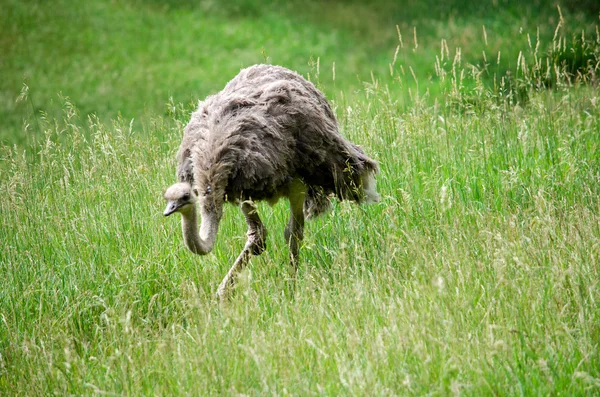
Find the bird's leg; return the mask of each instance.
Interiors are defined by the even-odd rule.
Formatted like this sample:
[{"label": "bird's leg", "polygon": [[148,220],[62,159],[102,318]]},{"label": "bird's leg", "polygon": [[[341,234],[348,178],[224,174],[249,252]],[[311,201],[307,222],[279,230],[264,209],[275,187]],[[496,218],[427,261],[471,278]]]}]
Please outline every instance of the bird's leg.
[{"label": "bird's leg", "polygon": [[250,201],[245,201],[240,205],[248,226],[247,240],[243,249],[218,288],[217,295],[222,302],[227,296],[228,291],[232,288],[235,282],[235,277],[245,266],[249,260],[251,255],[260,255],[266,247],[266,239],[267,231],[259,217],[254,203]]},{"label": "bird's leg", "polygon": [[247,245],[249,242],[252,255],[260,255],[266,248],[266,241],[267,231],[258,214],[256,207],[252,201],[245,201],[240,205],[248,226],[247,239]]},{"label": "bird's leg", "polygon": [[291,184],[289,193],[290,211],[290,219],[285,229],[284,234],[289,247],[290,267],[290,274],[294,280],[297,272],[298,263],[299,246],[304,236],[304,215],[303,211],[306,192],[306,188],[300,180],[296,179]]}]

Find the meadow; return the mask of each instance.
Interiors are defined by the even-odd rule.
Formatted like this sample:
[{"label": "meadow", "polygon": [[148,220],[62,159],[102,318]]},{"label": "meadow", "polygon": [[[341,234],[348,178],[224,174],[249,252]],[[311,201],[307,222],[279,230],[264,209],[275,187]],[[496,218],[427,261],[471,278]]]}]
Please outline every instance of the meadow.
[{"label": "meadow", "polygon": [[[563,3],[559,9],[539,1],[525,8],[506,0],[460,12],[469,2],[421,3],[403,7],[383,1],[367,6],[360,2],[265,2],[261,8],[252,2],[161,2],[149,1],[31,2],[5,1],[8,11],[2,18],[0,102],[0,192],[0,395],[556,395],[600,395],[600,99],[597,76],[600,69],[599,13],[593,2]],[[273,207],[260,203],[259,212],[269,230],[268,249],[245,269],[228,304],[220,305],[214,293],[245,241],[245,223],[239,209],[227,206],[214,252],[204,257],[193,256],[184,246],[178,219],[163,217],[162,191],[175,180],[175,153],[195,102],[222,87],[242,66],[270,62],[299,70],[329,96],[343,133],[379,162],[378,186],[383,200],[367,207],[335,201],[332,212],[307,224],[295,288],[286,279],[287,250],[282,231],[289,211],[285,199]]]}]

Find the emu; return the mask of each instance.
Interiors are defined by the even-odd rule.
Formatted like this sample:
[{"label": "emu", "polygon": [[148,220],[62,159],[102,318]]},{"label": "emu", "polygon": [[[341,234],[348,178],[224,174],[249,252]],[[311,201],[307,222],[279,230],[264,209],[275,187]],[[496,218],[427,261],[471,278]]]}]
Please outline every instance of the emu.
[{"label": "emu", "polygon": [[[267,65],[256,65],[243,70],[226,85],[222,91],[205,99],[194,113],[184,131],[183,139],[177,154],[178,165],[177,172],[178,182],[167,189],[163,197],[167,200],[164,216],[179,212],[182,216],[182,228],[185,245],[193,254],[206,255],[214,246],[225,202],[239,205],[247,223],[247,242],[217,290],[217,295],[222,301],[234,283],[236,274],[246,265],[252,255],[260,255],[266,247],[267,231],[258,214],[254,202],[264,200],[273,205],[282,197],[288,198],[290,205],[290,218],[284,233],[288,245],[291,274],[295,277],[297,272],[299,245],[303,239],[305,218],[318,216],[330,208],[330,196],[359,203],[379,202],[374,175],[378,172],[378,164],[368,157],[360,147],[348,141],[340,134],[335,116],[326,98],[313,84],[294,72],[283,67]],[[197,204],[200,208],[201,224],[198,231]]]}]

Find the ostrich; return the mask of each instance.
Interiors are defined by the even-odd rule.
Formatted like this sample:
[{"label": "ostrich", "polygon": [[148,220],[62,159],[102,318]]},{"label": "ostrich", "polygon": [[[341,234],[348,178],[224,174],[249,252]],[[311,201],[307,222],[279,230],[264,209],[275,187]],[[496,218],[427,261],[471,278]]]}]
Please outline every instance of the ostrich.
[{"label": "ostrich", "polygon": [[[290,218],[284,231],[289,250],[290,269],[294,278],[297,271],[299,246],[303,238],[304,220],[325,212],[330,206],[330,196],[362,203],[379,201],[374,175],[378,170],[377,163],[368,157],[361,148],[346,140],[339,132],[334,114],[324,95],[311,83],[296,73],[283,67],[267,65],[256,65],[242,70],[221,92],[206,98],[192,115],[189,124],[185,127],[183,139],[177,155],[178,165],[177,172],[178,182],[167,189],[164,196],[167,202],[165,217],[179,211],[182,216],[182,230],[186,247],[195,254],[204,255],[211,251],[215,243],[224,203],[229,202],[240,206],[248,226],[247,243],[218,288],[217,295],[222,300],[234,283],[235,276],[247,263],[251,255],[260,255],[266,247],[266,231],[253,202],[263,200],[273,205],[282,197],[288,198],[290,205]],[[200,208],[201,224],[198,231],[197,204]]]}]

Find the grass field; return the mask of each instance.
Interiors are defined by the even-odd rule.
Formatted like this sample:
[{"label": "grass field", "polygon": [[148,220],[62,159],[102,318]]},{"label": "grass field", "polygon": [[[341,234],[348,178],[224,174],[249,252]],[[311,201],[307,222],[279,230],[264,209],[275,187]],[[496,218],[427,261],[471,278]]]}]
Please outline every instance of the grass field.
[{"label": "grass field", "polygon": [[[411,5],[405,9],[385,1],[369,8],[358,2],[329,2],[322,9],[316,4],[267,2],[266,11],[247,1],[222,9],[212,2],[105,1],[40,3],[8,1],[0,39],[2,79],[0,83],[1,148],[0,155],[0,317],[0,395],[544,395],[600,395],[600,121],[598,12],[592,2],[547,9],[542,4],[522,9],[508,1],[460,15],[457,7]],[[258,209],[269,230],[268,249],[243,272],[229,305],[220,306],[214,296],[218,285],[245,241],[245,223],[239,209],[227,206],[214,252],[204,258],[191,255],[183,245],[179,221],[162,217],[164,188],[175,181],[175,154],[194,101],[218,89],[242,67],[266,60],[310,75],[331,99],[343,133],[380,162],[380,203],[365,207],[336,202],[332,212],[307,224],[298,277],[293,294],[286,278],[287,251],[282,232],[289,211],[284,200],[274,207],[261,204]],[[415,43],[413,21],[420,31]]]}]

